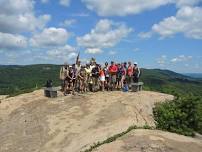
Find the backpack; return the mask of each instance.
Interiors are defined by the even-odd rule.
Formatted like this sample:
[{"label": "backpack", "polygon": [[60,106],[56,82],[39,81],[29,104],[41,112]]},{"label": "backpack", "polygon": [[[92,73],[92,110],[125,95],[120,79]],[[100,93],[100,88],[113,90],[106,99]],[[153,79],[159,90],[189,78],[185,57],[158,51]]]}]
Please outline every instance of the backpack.
[{"label": "backpack", "polygon": [[129,85],[125,84],[122,89],[123,92],[128,92],[129,90],[128,86]]}]

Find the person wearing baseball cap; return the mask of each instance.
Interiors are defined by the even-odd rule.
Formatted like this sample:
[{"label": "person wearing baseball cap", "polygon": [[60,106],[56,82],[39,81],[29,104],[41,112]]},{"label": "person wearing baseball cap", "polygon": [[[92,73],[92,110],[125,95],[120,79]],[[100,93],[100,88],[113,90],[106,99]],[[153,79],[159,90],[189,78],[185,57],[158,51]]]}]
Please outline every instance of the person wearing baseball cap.
[{"label": "person wearing baseball cap", "polygon": [[139,82],[139,80],[141,72],[139,66],[138,68],[138,63],[136,62],[134,62],[133,73],[133,82],[135,83]]}]

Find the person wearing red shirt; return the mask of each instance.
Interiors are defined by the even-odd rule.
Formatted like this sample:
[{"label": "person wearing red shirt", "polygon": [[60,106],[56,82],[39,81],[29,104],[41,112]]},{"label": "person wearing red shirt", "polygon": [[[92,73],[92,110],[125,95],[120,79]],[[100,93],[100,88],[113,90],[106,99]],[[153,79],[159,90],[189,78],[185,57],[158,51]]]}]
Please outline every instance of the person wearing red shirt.
[{"label": "person wearing red shirt", "polygon": [[111,90],[115,89],[116,85],[116,81],[117,79],[116,78],[118,70],[118,68],[112,60],[111,65],[109,68],[110,78]]}]

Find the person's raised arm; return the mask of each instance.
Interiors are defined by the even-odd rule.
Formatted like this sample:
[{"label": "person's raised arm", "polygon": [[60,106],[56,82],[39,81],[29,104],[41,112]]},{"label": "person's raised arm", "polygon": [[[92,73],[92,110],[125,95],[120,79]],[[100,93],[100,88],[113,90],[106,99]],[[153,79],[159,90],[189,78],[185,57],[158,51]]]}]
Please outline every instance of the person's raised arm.
[{"label": "person's raised arm", "polygon": [[79,60],[80,52],[79,52],[76,59],[76,65],[77,65]]}]

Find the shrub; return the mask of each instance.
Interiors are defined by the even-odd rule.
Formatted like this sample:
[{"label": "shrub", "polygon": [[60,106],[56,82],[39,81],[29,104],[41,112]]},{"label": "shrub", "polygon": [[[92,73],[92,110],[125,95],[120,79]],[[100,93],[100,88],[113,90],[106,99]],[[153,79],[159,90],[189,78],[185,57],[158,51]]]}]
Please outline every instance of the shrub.
[{"label": "shrub", "polygon": [[202,133],[202,103],[200,98],[191,96],[189,97],[178,97],[173,100],[174,101],[169,101],[162,103],[157,103],[153,109],[153,113],[157,128],[185,135],[190,136],[194,136],[194,131],[199,131],[197,132]]},{"label": "shrub", "polygon": [[201,134],[202,134],[202,102],[200,102],[197,109],[197,116],[198,122],[196,130],[197,131]]}]

